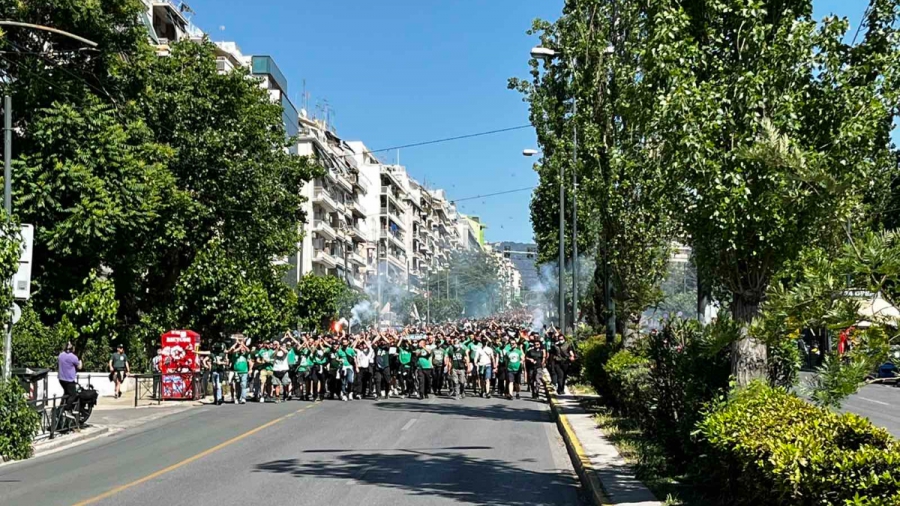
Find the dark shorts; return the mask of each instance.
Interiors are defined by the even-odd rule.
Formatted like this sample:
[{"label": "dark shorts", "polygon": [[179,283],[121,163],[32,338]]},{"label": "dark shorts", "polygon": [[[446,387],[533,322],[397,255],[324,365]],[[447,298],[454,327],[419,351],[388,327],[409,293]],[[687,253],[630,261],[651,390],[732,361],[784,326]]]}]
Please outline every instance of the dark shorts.
[{"label": "dark shorts", "polygon": [[520,384],[522,377],[522,370],[520,369],[517,371],[507,370],[506,375],[507,381],[516,384]]},{"label": "dark shorts", "polygon": [[272,384],[278,386],[287,385],[289,382],[289,376],[288,371],[273,371],[273,375]]},{"label": "dark shorts", "polygon": [[112,374],[113,377],[112,380],[119,383],[125,382],[124,381],[127,375],[125,370],[115,370]]}]

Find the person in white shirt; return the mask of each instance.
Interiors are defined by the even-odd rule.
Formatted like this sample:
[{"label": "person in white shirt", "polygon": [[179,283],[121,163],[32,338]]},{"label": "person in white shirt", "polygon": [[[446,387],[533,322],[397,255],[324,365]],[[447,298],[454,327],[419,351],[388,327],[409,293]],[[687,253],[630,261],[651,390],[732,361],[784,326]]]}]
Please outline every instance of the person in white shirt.
[{"label": "person in white shirt", "polygon": [[375,352],[368,339],[364,339],[356,350],[356,363],[359,371],[355,378],[354,393],[357,399],[363,398],[369,395],[372,383],[373,371],[373,364]]},{"label": "person in white shirt", "polygon": [[497,359],[492,348],[489,339],[482,347],[477,350],[476,357],[476,364],[478,367],[479,379],[481,386],[481,396],[487,398],[491,398],[490,385]]}]

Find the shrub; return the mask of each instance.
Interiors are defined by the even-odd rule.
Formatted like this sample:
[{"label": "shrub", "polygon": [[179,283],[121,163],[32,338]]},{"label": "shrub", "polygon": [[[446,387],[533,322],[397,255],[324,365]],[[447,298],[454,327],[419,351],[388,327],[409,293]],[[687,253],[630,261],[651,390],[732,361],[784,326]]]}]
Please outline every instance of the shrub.
[{"label": "shrub", "polygon": [[34,435],[37,431],[40,419],[39,414],[26,402],[25,393],[18,381],[0,381],[0,456],[4,459],[24,459],[30,457],[32,453],[32,442]]},{"label": "shrub", "polygon": [[615,393],[615,408],[621,413],[633,418],[642,426],[646,426],[652,415],[648,407],[652,396],[650,374],[650,360],[626,349],[616,352],[607,362],[604,369],[609,385],[610,391]]},{"label": "shrub", "polygon": [[576,342],[579,371],[579,379],[584,382],[590,383],[598,394],[608,403],[612,405],[615,401],[615,392],[609,384],[607,375],[604,368],[609,359],[620,347],[621,342],[618,337],[612,342],[607,342],[605,335],[596,335]]},{"label": "shrub", "polygon": [[730,399],[717,405],[698,425],[698,445],[705,455],[697,459],[698,471],[729,494],[730,504],[818,505],[857,505],[898,504],[900,497],[900,446],[885,430],[875,427],[868,421],[854,414],[839,414],[814,406],[786,391],[757,382],[738,392]]},{"label": "shrub", "polygon": [[39,316],[30,303],[23,306],[21,319],[13,326],[12,341],[12,354],[14,367],[32,367],[57,369],[57,357],[64,347],[67,341],[66,336],[55,327],[47,326],[41,322]]}]

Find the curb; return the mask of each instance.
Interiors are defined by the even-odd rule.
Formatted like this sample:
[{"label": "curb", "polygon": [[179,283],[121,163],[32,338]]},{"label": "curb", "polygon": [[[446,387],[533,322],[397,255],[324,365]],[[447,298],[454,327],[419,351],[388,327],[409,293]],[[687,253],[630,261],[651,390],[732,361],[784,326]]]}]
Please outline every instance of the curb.
[{"label": "curb", "polygon": [[592,503],[596,506],[603,506],[615,504],[609,498],[603,488],[602,484],[590,459],[586,454],[581,443],[570,424],[566,416],[559,411],[556,391],[549,386],[546,375],[542,375],[542,379],[547,395],[552,413],[560,433],[566,445],[572,463],[584,488],[588,491]]},{"label": "curb", "polygon": [[64,449],[77,444],[83,443],[110,433],[110,428],[103,426],[90,426],[92,427],[70,436],[63,436],[58,439],[48,440],[35,445],[32,457],[38,456]]}]

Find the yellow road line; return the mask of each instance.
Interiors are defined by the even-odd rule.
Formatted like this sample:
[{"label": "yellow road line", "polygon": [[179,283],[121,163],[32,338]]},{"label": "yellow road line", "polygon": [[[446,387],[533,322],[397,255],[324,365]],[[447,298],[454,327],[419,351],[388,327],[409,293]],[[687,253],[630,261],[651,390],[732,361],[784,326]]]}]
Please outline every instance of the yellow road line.
[{"label": "yellow road line", "polygon": [[198,460],[232,444],[255,434],[280,422],[312,406],[311,404],[301,408],[294,412],[283,416],[257,427],[226,441],[177,463],[152,473],[146,476],[131,482],[112,489],[99,495],[77,503],[73,506],[84,506],[89,505],[110,497],[120,492],[151,480]]}]

